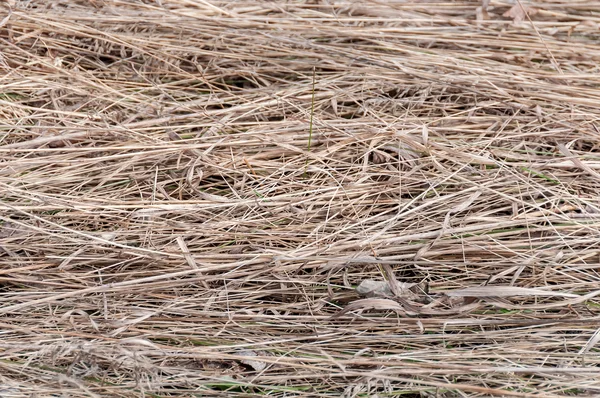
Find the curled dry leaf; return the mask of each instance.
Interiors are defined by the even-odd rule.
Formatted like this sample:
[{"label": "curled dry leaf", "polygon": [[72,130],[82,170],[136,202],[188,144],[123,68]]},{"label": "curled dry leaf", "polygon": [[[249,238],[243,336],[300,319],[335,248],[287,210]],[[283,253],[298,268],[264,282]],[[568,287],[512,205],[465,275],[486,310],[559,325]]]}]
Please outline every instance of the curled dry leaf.
[{"label": "curled dry leaf", "polygon": [[268,365],[264,362],[252,358],[260,355],[254,350],[241,350],[238,354],[245,357],[249,358],[240,360],[241,363],[249,366],[253,369],[258,372],[263,371],[266,367]]},{"label": "curled dry leaf", "polygon": [[336,98],[332,98],[331,101],[331,105],[333,112],[335,116],[339,116],[338,109],[337,99]]},{"label": "curled dry leaf", "polygon": [[505,17],[509,17],[512,18],[514,23],[518,23],[524,20],[528,16],[530,17],[538,13],[538,9],[530,6],[524,5],[517,3],[502,15]]},{"label": "curled dry leaf", "polygon": [[10,8],[8,14],[8,15],[0,21],[0,27],[2,27],[7,24],[12,14],[12,10]]},{"label": "curled dry leaf", "polygon": [[372,161],[375,164],[382,164],[386,163],[388,155],[381,151],[375,150],[371,153]]}]

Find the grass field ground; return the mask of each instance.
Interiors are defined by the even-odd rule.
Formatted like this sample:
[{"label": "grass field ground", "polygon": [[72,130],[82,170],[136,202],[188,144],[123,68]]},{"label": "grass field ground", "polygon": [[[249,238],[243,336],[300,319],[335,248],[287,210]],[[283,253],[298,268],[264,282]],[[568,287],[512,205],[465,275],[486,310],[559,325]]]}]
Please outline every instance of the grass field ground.
[{"label": "grass field ground", "polygon": [[284,397],[529,397],[600,396],[600,67],[600,3],[587,0],[396,1],[9,0],[0,5],[0,397],[140,397],[263,396]]}]

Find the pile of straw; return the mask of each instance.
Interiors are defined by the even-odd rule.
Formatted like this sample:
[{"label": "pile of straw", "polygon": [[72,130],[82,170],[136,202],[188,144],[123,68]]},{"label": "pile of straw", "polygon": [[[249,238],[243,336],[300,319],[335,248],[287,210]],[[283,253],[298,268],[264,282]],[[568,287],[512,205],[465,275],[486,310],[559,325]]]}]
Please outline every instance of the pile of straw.
[{"label": "pile of straw", "polygon": [[600,294],[600,128],[600,6],[591,1],[407,1],[13,0],[0,3],[0,397],[318,396],[331,397],[599,396]]}]

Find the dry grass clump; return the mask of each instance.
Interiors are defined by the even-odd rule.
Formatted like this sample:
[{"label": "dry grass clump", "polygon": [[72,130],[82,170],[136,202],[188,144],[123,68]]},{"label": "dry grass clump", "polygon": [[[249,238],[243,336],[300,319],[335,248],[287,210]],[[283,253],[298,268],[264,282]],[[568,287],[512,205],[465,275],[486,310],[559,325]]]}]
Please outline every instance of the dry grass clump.
[{"label": "dry grass clump", "polygon": [[[387,397],[536,396],[599,396],[600,248],[600,110],[600,7],[589,1],[371,1],[212,1],[163,0],[11,1],[0,4],[0,126],[0,395],[10,397],[256,396]],[[377,290],[361,296],[355,287],[367,282]]]}]

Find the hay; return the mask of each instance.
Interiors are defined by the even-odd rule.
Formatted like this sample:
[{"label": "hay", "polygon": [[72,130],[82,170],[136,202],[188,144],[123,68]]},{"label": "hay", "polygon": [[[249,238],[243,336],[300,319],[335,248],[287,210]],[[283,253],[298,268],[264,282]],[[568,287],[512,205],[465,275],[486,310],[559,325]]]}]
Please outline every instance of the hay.
[{"label": "hay", "polygon": [[[207,396],[519,396],[600,395],[598,365],[600,194],[599,114],[600,8],[589,1],[492,2],[204,1],[172,0],[12,1],[1,4],[0,103],[0,396],[132,397]],[[366,280],[374,287],[365,298],[354,289]]]}]

